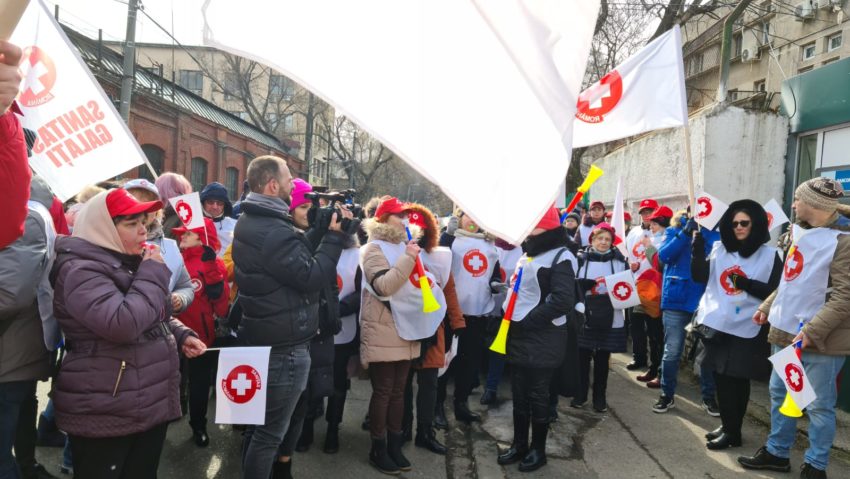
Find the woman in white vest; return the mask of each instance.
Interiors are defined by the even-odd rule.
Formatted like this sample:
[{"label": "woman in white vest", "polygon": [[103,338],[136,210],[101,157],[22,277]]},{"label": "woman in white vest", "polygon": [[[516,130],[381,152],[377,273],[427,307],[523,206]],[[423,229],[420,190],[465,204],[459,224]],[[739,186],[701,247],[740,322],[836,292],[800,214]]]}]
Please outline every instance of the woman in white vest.
[{"label": "woman in white vest", "polygon": [[372,388],[369,410],[369,421],[372,445],[369,457],[370,464],[383,473],[394,474],[412,469],[410,463],[402,454],[401,447],[403,442],[402,425],[405,387],[412,360],[421,355],[420,340],[432,336],[440,325],[445,311],[445,300],[434,272],[426,271],[434,295],[441,308],[433,313],[424,313],[422,294],[418,275],[415,271],[416,261],[420,254],[420,248],[415,239],[407,241],[405,222],[408,215],[407,206],[394,197],[388,197],[378,207],[373,218],[365,222],[369,241],[361,250],[360,265],[363,277],[363,291],[360,320],[361,332],[360,362],[369,370]]},{"label": "woman in white vest", "polygon": [[603,202],[598,200],[591,202],[589,212],[585,215],[576,235],[576,242],[582,247],[586,247],[590,244],[589,241],[590,234],[595,226],[605,221],[605,215],[606,209]]},{"label": "woman in white vest", "polygon": [[613,308],[604,279],[607,276],[624,271],[628,266],[626,258],[613,245],[615,235],[613,227],[607,223],[601,223],[595,227],[589,238],[591,244],[578,253],[579,267],[576,280],[585,294],[585,323],[583,332],[578,339],[580,372],[578,393],[571,402],[571,407],[582,408],[587,401],[590,382],[590,366],[593,361],[593,407],[596,412],[602,413],[608,410],[606,395],[610,356],[614,352],[625,352],[627,337],[624,310]]},{"label": "woman in white vest", "polygon": [[722,425],[706,435],[708,449],[715,450],[741,446],[741,430],[750,394],[750,380],[766,376],[770,369],[766,327],[759,326],[751,320],[761,302],[775,290],[780,280],[782,264],[776,249],[766,244],[770,240],[767,215],[759,203],[746,199],[733,202],[718,224],[721,240],[715,244],[707,259],[704,255],[704,240],[700,234],[694,238],[691,269],[694,280],[708,284],[697,311],[696,321],[703,333],[705,349],[697,361],[712,367],[716,381],[717,397]]},{"label": "woman in white vest", "polygon": [[486,349],[487,325],[490,316],[499,312],[495,302],[491,282],[500,282],[499,255],[492,236],[483,232],[471,217],[458,210],[455,214],[458,226],[454,232],[447,230],[440,239],[440,245],[452,249],[452,273],[456,286],[459,304],[464,316],[466,327],[459,337],[458,355],[453,368],[455,378],[454,405],[455,419],[468,423],[482,420],[480,416],[469,409],[468,399],[474,386],[480,381],[478,375],[483,356]]},{"label": "woman in white vest", "polygon": [[[513,315],[507,339],[507,359],[511,366],[514,435],[511,447],[498,455],[498,464],[505,465],[520,462],[519,471],[526,472],[535,470],[546,464],[545,448],[550,419],[550,389],[554,372],[564,361],[568,336],[567,319],[575,305],[575,274],[578,262],[568,248],[572,243],[560,221],[558,210],[552,206],[521,245],[524,252],[519,263],[523,268]],[[528,442],[529,424],[532,430],[531,446]]]}]

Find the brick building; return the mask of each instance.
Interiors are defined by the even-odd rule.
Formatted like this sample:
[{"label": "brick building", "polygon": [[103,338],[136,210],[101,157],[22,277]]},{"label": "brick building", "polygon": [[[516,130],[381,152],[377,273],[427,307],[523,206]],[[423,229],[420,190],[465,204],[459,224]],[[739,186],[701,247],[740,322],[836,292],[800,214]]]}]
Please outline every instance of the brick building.
[{"label": "brick building", "polygon": [[[190,180],[195,190],[200,190],[205,184],[215,181],[225,184],[232,199],[239,197],[248,162],[258,156],[270,154],[285,158],[294,176],[302,176],[305,172],[303,161],[298,158],[296,149],[282,143],[276,138],[181,87],[137,66],[129,122],[129,128],[157,173],[169,171],[180,173]],[[97,80],[116,105],[120,94],[120,84],[123,71],[123,57],[100,43],[64,26],[67,35],[77,48]],[[136,170],[125,173],[127,177],[152,177],[144,164]]]}]

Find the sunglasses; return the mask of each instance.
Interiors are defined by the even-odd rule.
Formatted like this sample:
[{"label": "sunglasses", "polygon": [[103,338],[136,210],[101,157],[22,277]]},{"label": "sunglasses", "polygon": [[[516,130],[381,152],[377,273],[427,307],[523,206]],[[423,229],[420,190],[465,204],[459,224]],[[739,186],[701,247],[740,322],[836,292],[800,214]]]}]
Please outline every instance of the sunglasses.
[{"label": "sunglasses", "polygon": [[744,220],[740,221],[732,221],[731,224],[733,228],[737,228],[739,226],[745,228],[750,226],[751,222],[750,220]]}]

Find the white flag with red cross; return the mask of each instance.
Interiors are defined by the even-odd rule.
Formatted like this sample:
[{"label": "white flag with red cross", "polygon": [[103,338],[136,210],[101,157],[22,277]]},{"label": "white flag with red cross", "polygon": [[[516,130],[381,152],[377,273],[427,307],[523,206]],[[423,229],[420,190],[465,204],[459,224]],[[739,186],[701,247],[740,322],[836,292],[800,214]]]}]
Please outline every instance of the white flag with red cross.
[{"label": "white flag with red cross", "polygon": [[204,227],[204,216],[198,191],[188,194],[175,197],[169,200],[170,204],[185,227],[190,230],[195,228]]},{"label": "white flag with red cross", "polygon": [[715,197],[703,191],[696,195],[696,211],[694,216],[697,223],[709,230],[714,228],[728,208],[728,205]]},{"label": "white flag with red cross", "polygon": [[640,305],[640,299],[638,295],[634,278],[632,272],[627,270],[611,275],[605,277],[604,279],[612,304],[615,309],[624,309],[635,306]]},{"label": "white flag with red cross", "polygon": [[768,232],[790,221],[780,205],[775,199],[770,199],[764,206],[765,211],[768,219]]},{"label": "white flag with red cross", "polygon": [[797,350],[793,344],[792,344],[768,358],[772,364],[774,371],[782,380],[786,387],[787,392],[791,395],[795,403],[800,410],[803,410],[817,398],[815,391],[806,374]]},{"label": "white flag with red cross", "polygon": [[144,154],[108,98],[42,1],[31,1],[10,40],[24,49],[20,69],[23,79],[17,101],[23,113],[22,125],[36,132],[38,137],[33,147],[29,164],[51,187],[57,197],[64,201],[78,193],[84,186],[111,178],[144,163]]},{"label": "white flag with red cross", "polygon": [[215,423],[220,424],[238,424],[263,425],[265,421],[268,384],[267,383],[270,347],[235,347],[231,348],[222,348],[219,353],[218,367],[215,385],[218,389],[216,395],[216,416]]},{"label": "white flag with red cross", "polygon": [[678,25],[659,37],[618,66],[580,94],[573,129],[573,148],[603,143],[653,130],[687,125],[688,120],[680,30]]}]

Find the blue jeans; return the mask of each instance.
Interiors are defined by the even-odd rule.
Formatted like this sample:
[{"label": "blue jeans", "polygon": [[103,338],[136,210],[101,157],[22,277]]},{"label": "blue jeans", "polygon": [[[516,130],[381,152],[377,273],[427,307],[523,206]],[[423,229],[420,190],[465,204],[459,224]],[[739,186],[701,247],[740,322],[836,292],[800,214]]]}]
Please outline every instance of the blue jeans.
[{"label": "blue jeans", "polygon": [[684,346],[685,336],[685,328],[690,322],[692,318],[692,314],[684,311],[668,310],[662,311],[662,319],[664,327],[664,348],[661,369],[661,386],[664,396],[671,398],[674,396],[677,383],[677,376],[680,362]]},{"label": "blue jeans", "polygon": [[309,343],[281,351],[272,351],[269,359],[268,384],[265,421],[264,425],[252,426],[246,430],[243,446],[242,470],[244,479],[266,479],[271,476],[272,465],[278,458],[277,451],[289,427],[290,419],[300,396],[307,384],[311,360],[309,350]]},{"label": "blue jeans", "polygon": [[498,386],[502,375],[505,363],[505,355],[499,354],[488,350],[489,356],[489,362],[488,373],[486,383],[486,389],[494,392],[498,390]]},{"label": "blue jeans", "polygon": [[16,438],[18,419],[22,403],[35,395],[36,381],[15,381],[13,382],[0,383],[0,479],[20,479],[20,472],[12,451]]},{"label": "blue jeans", "polygon": [[[805,462],[821,470],[826,470],[828,464],[829,454],[836,433],[836,421],[835,408],[837,397],[836,379],[845,361],[845,356],[832,356],[803,352],[802,361],[806,375],[813,387],[818,398],[804,410],[810,421],[808,431],[810,444],[804,455]],[[771,402],[771,430],[766,446],[769,453],[785,459],[790,457],[790,449],[794,444],[796,432],[796,419],[785,416],[778,411],[786,396],[786,388],[783,380],[774,371],[771,376],[769,387]],[[772,349],[774,354],[783,348],[773,345]]]}]

